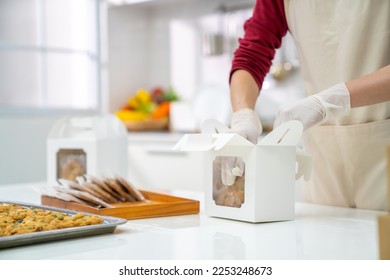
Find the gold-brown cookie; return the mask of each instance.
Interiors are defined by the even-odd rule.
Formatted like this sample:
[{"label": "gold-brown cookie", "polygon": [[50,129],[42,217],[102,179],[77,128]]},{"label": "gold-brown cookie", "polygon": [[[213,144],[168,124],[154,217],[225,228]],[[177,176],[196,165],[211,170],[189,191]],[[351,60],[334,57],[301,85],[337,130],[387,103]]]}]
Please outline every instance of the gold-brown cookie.
[{"label": "gold-brown cookie", "polygon": [[134,198],[126,192],[125,191],[120,184],[117,183],[116,180],[109,178],[105,178],[104,182],[106,183],[113,189],[120,194],[121,201],[132,201],[132,202],[136,201],[135,198]]},{"label": "gold-brown cookie", "polygon": [[74,215],[69,215],[65,213],[37,208],[28,208],[13,204],[8,204],[2,203],[0,209],[0,221],[7,221],[0,224],[0,236],[9,236],[28,233],[73,227],[104,223],[103,219],[97,216],[91,215],[85,215],[82,213],[78,213]]},{"label": "gold-brown cookie", "polygon": [[142,193],[130,183],[120,176],[116,176],[116,181],[129,193],[138,201],[144,201],[146,200]]},{"label": "gold-brown cookie", "polygon": [[113,206],[104,201],[97,197],[87,192],[67,188],[63,187],[58,187],[55,189],[61,192],[70,194],[80,199],[84,200],[93,204],[97,206],[102,206],[106,208],[113,208]]},{"label": "gold-brown cookie", "polygon": [[115,202],[117,202],[121,200],[121,198],[119,194],[114,190],[106,183],[102,180],[97,177],[93,176],[88,176],[90,181],[95,184],[99,186],[114,197],[115,199],[114,203]]},{"label": "gold-brown cookie", "polygon": [[115,202],[116,201],[114,197],[112,196],[99,186],[96,184],[89,182],[85,182],[82,186],[90,190],[97,194],[96,196],[105,201],[109,203]]},{"label": "gold-brown cookie", "polygon": [[98,192],[97,192],[92,188],[87,187],[87,186],[70,181],[68,183],[70,188],[75,190],[79,190],[80,191],[89,193],[94,196],[100,198],[100,196]]}]

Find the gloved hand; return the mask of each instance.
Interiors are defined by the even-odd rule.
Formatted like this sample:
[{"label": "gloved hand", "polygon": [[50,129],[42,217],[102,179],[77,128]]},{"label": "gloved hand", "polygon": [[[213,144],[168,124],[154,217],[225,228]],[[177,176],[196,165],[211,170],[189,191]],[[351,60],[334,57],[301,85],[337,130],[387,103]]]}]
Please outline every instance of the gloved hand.
[{"label": "gloved hand", "polygon": [[[230,129],[227,131],[230,133],[236,133],[247,139],[252,143],[257,144],[258,138],[262,131],[262,126],[260,121],[255,111],[249,108],[245,108],[235,112],[234,112],[232,116]],[[221,178],[223,184],[229,186],[233,185],[237,176],[242,176],[244,171],[244,163],[241,158],[235,157],[223,157],[221,161]]]},{"label": "gloved hand", "polygon": [[345,83],[340,83],[319,93],[305,98],[291,105],[282,107],[280,109],[274,123],[274,128],[289,120],[297,120],[303,123],[304,130],[329,120],[335,120],[344,116],[350,112],[350,95]]}]

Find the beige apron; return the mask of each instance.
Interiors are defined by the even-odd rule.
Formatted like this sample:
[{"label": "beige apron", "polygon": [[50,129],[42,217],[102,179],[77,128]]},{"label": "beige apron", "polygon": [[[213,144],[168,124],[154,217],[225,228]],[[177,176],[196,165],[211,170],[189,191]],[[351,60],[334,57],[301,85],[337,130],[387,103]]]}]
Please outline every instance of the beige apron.
[{"label": "beige apron", "polygon": [[[390,64],[390,0],[285,0],[285,9],[289,30],[295,41],[308,94],[313,94],[339,83],[363,76]],[[353,109],[349,115],[335,123],[328,123],[306,130],[304,137],[304,149],[313,156],[313,168],[312,179],[303,187],[302,196],[305,201],[315,203],[347,207],[387,210],[386,146],[390,144],[390,102],[380,104]]]}]

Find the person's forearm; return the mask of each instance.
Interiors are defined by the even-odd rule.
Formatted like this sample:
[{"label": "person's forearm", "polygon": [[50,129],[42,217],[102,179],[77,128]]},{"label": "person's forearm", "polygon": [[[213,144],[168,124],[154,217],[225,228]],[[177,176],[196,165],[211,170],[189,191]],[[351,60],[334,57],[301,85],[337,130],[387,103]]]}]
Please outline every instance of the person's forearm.
[{"label": "person's forearm", "polygon": [[357,79],[346,82],[346,85],[350,93],[350,98],[351,108],[366,106],[383,102],[390,101],[390,65],[387,66],[376,71],[372,73]]},{"label": "person's forearm", "polygon": [[234,112],[244,108],[248,108],[253,109],[255,108],[256,102],[259,92],[259,87],[250,73],[244,70],[236,70],[232,75],[230,85],[230,91],[232,107]]}]

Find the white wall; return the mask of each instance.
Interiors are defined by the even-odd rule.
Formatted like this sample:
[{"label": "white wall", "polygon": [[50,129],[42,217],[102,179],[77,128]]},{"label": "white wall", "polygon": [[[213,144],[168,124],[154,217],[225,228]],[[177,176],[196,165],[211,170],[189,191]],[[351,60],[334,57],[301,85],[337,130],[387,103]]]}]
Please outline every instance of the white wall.
[{"label": "white wall", "polygon": [[108,52],[109,92],[109,110],[114,111],[120,107],[125,100],[131,95],[133,90],[146,86],[147,76],[146,67],[148,58],[147,57],[149,47],[147,42],[149,25],[147,21],[147,17],[148,11],[143,8],[139,8],[132,6],[119,6],[121,7],[110,8],[108,14]]},{"label": "white wall", "polygon": [[[228,70],[228,56],[222,56],[206,58],[202,57],[200,50],[201,38],[200,18],[214,13],[217,7],[222,3],[226,4],[240,2],[236,0],[168,0],[166,1],[154,1],[150,4],[110,7],[107,16],[107,26],[103,25],[103,38],[108,46],[108,51],[102,49],[103,69],[109,76],[108,83],[104,78],[103,93],[107,83],[109,94],[103,94],[103,111],[115,112],[139,87],[151,88],[158,85],[166,87],[172,84],[171,34],[170,30],[172,21],[184,23],[193,28],[194,34],[194,39],[190,44],[195,44],[198,51],[194,60],[196,69],[191,69],[195,86],[205,82],[215,82],[224,83]],[[51,127],[61,116],[48,114],[38,115],[36,112],[32,114],[13,115],[0,114],[0,184],[5,183],[37,181],[46,180],[46,137]],[[188,72],[184,65],[184,69],[174,65],[176,71]],[[267,102],[262,103],[268,107]],[[202,71],[203,68],[210,71]],[[267,94],[263,94],[264,99]],[[196,38],[197,31],[199,36]]]},{"label": "white wall", "polygon": [[[1,75],[11,87],[7,90],[4,84],[0,85],[0,97],[9,99],[10,95],[15,97],[16,89],[21,88],[18,97],[26,103],[19,103],[15,110],[2,100],[0,108],[0,184],[7,184],[40,181],[46,181],[46,139],[53,124],[65,114],[73,114],[74,111],[60,112],[43,108],[39,105],[32,109],[23,110],[24,107],[31,108],[33,104],[29,98],[34,94],[34,87],[30,84],[23,73],[28,65],[18,53],[18,61],[22,61],[21,65],[15,75],[16,79],[10,79],[9,75]],[[45,28],[57,27],[58,24],[64,25],[63,31],[69,29],[69,22],[63,19],[67,16],[64,6],[68,7],[79,2],[80,0],[66,1],[8,0],[0,0],[0,38],[6,42],[31,46],[39,45],[41,37],[37,24],[42,18],[40,11],[41,4],[46,4],[45,10],[51,15],[46,21],[52,21],[56,23],[46,24]],[[65,32],[58,32],[59,28],[47,33],[53,36],[46,37],[51,46],[58,46],[58,42],[65,47],[82,47],[78,44],[85,43],[86,36],[71,36]],[[3,50],[4,55],[0,58],[0,62],[6,74],[12,65],[5,59],[10,57],[7,52]],[[106,6],[104,2],[100,0],[102,21],[101,28],[105,33]],[[71,25],[76,34],[86,26],[81,26],[79,22],[73,21]],[[52,83],[59,89],[64,91],[69,101],[70,97],[67,87]],[[39,75],[37,66],[28,70],[31,75]],[[88,20],[90,24],[94,25],[94,20],[82,15],[79,19]],[[106,102],[105,84],[103,84],[103,102]],[[102,48],[103,56],[103,64],[106,60],[105,48]],[[73,6],[75,12],[87,11]],[[85,103],[89,105],[94,102],[90,97]],[[94,50],[95,38],[92,38],[91,42]],[[94,13],[94,10],[87,9],[89,13]],[[87,2],[93,6],[94,1]],[[66,86],[74,86],[74,82]],[[57,40],[48,40],[49,37]],[[62,14],[59,18],[57,13]],[[104,83],[106,83],[103,72]]]},{"label": "white wall", "polygon": [[[140,5],[114,6],[109,8],[108,17],[108,38],[110,98],[110,111],[114,112],[140,87],[149,89],[155,86],[167,87],[172,85],[172,75],[171,38],[170,28],[173,21],[178,21],[188,24],[195,33],[195,40],[190,43],[196,45],[196,59],[197,63],[193,79],[195,83],[201,82],[202,76],[200,72],[201,56],[201,32],[199,21],[202,16],[214,14],[217,8],[222,4],[229,4],[240,2],[248,2],[248,0],[239,1],[235,0],[172,0],[170,1],[155,1],[151,3]],[[190,69],[183,68],[175,70],[185,72]],[[186,93],[178,92],[178,94],[189,95]],[[228,71],[229,66],[223,68]],[[226,72],[220,75],[226,76]],[[227,82],[227,76],[223,78]]]},{"label": "white wall", "polygon": [[31,182],[42,181],[46,180],[46,139],[51,126],[58,120],[59,116],[49,115],[38,116],[34,115],[24,114],[17,116],[0,116],[0,184]]},{"label": "white wall", "polygon": [[[218,27],[218,14],[217,9],[223,4],[230,8],[239,3],[251,8],[251,1],[245,0],[166,0],[137,5],[117,6],[109,8],[108,19],[108,46],[109,68],[109,111],[113,112],[119,109],[138,88],[150,89],[155,86],[173,86],[181,98],[189,101],[188,110],[192,112],[192,118],[196,119],[198,123],[204,118],[216,118],[222,121],[229,120],[231,111],[228,86],[229,74],[233,53],[237,45],[237,39],[243,35],[243,22],[252,15],[250,9],[227,13],[222,16],[222,31],[225,36],[225,44],[227,48],[223,54],[214,56],[202,56],[202,37],[205,33],[216,31]],[[303,82],[299,67],[290,76],[282,81],[277,81],[270,77],[266,81],[256,107],[264,126],[268,129],[272,129],[273,120],[280,105],[292,102],[304,96]],[[297,64],[296,54],[291,36],[287,36],[283,41],[287,59],[292,60]],[[275,63],[280,59],[280,50],[275,55]],[[220,104],[216,113],[214,104]]]}]

